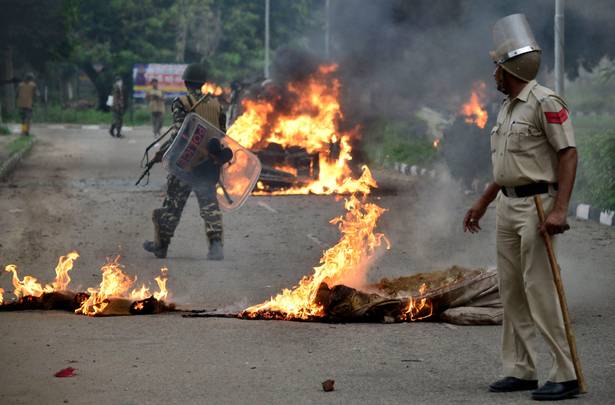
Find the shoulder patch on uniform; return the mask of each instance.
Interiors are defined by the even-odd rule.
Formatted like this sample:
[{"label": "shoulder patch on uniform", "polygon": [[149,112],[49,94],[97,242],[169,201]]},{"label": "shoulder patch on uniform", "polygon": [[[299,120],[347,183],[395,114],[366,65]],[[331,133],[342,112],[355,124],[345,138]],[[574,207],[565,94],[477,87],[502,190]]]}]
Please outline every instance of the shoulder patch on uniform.
[{"label": "shoulder patch on uniform", "polygon": [[559,112],[544,112],[547,122],[551,124],[563,124],[568,118],[568,112],[563,106]]}]

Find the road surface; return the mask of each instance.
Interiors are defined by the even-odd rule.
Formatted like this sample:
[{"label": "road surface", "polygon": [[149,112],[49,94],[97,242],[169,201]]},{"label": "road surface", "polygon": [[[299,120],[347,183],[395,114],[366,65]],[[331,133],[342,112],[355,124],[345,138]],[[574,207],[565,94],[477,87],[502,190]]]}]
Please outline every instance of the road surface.
[{"label": "road surface", "polygon": [[[90,318],[64,312],[0,313],[0,403],[197,404],[376,403],[466,403],[479,404],[527,402],[528,393],[489,394],[485,387],[500,376],[499,345],[500,326],[462,327],[432,322],[407,324],[331,324],[187,318],[174,314],[138,317]],[[151,211],[162,203],[165,172],[157,166],[147,187],[135,187],[142,150],[152,140],[149,128],[137,128],[116,140],[102,130],[33,127],[40,141],[11,177],[0,185],[0,264],[16,263],[20,272],[50,283],[58,257],[74,249],[81,254],[71,275],[75,287],[97,286],[105,258],[120,254],[127,274],[136,275],[139,281],[152,281],[162,265],[169,268],[169,287],[174,301],[183,308],[239,310],[262,301],[295,283],[317,264],[323,250],[337,242],[339,233],[329,220],[344,213],[343,200],[330,196],[251,197],[240,211],[225,216],[225,261],[208,262],[204,227],[192,195],[165,260],[156,259],[141,248],[143,240],[152,237]],[[410,178],[379,172],[377,178],[398,190],[374,196],[374,201],[390,210],[380,219],[378,230],[387,234],[393,245],[371,269],[370,280],[444,268],[456,264],[467,266],[494,266],[494,211],[490,209],[482,225],[486,232],[473,236],[462,234],[461,217],[471,200],[450,182]],[[615,395],[615,231],[609,227],[571,220],[572,228],[560,241],[560,259],[580,353],[591,392],[576,402],[608,403]],[[551,365],[545,346],[541,343],[541,380]],[[75,378],[55,378],[52,374],[68,366],[77,369]],[[323,393],[321,381],[334,378],[336,391]],[[9,273],[0,276],[0,287],[10,288]]]}]

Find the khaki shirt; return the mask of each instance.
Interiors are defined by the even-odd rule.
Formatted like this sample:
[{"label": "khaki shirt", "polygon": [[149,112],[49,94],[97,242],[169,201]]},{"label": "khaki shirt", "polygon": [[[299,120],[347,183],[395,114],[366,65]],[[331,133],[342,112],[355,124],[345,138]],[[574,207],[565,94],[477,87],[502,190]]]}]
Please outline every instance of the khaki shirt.
[{"label": "khaki shirt", "polygon": [[152,89],[147,90],[146,97],[149,103],[149,108],[150,112],[164,112],[165,110],[164,99],[164,95],[161,89]]},{"label": "khaki shirt", "polygon": [[575,139],[573,129],[566,105],[563,100],[552,91],[533,80],[527,84],[514,100],[507,98],[502,104],[495,127],[491,130],[491,152],[494,180],[500,186],[512,187],[538,182],[557,183],[558,160],[557,152],[568,147],[575,147]]},{"label": "khaki shirt", "polygon": [[17,104],[18,108],[23,108],[32,109],[34,101],[36,95],[36,91],[37,87],[34,81],[26,81],[19,83],[18,88]]},{"label": "khaki shirt", "polygon": [[[222,112],[222,107],[216,98],[209,96],[195,108],[194,112],[200,116],[200,117],[209,122],[217,128],[222,130],[220,123],[220,116]],[[192,94],[188,93],[186,96],[182,96],[178,98],[182,105],[184,110],[184,117],[185,115],[185,111],[188,111],[192,105],[194,105],[201,96],[200,94]],[[174,119],[174,121],[178,121],[178,119]],[[183,122],[183,115],[181,119]]]}]

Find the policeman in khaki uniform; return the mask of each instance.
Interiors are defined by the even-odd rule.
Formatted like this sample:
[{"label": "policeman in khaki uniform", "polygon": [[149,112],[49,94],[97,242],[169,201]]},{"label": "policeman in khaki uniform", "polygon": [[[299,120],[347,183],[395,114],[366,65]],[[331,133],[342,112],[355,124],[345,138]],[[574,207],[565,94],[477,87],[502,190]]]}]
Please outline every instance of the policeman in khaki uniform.
[{"label": "policeman in khaki uniform", "polygon": [[20,82],[18,86],[17,99],[17,106],[19,109],[22,122],[21,127],[21,135],[28,136],[30,128],[34,101],[37,95],[37,87],[34,81],[34,76],[32,73],[28,73],[24,81]]},{"label": "policeman in khaki uniform", "polygon": [[[143,245],[145,250],[154,253],[157,258],[165,258],[170,241],[179,222],[185,205],[192,190],[191,186],[177,178],[173,174],[169,174],[167,180],[167,192],[162,208],[155,209],[152,215],[155,231],[155,237],[153,241],[145,241]],[[207,258],[211,260],[223,260],[223,231],[222,216],[216,195],[216,183],[219,177],[219,167],[216,173],[209,173],[211,180],[211,187],[208,191],[203,190],[195,191],[200,210],[200,215],[205,222],[205,229],[209,247]],[[160,151],[165,151],[173,142],[189,110],[202,97],[201,88],[207,79],[207,73],[204,66],[199,64],[191,64],[186,67],[182,77],[188,90],[187,95],[176,98],[172,103],[173,129],[170,140],[160,147]],[[221,130],[225,132],[226,117],[219,103],[215,97],[211,96],[197,106],[194,112]]]},{"label": "policeman in khaki uniform", "polygon": [[148,101],[150,113],[151,113],[154,136],[156,137],[160,136],[160,132],[163,124],[163,115],[165,110],[164,99],[164,93],[158,87],[158,79],[152,79],[151,82],[152,88],[147,90],[146,96],[146,100]]},{"label": "policeman in khaki uniform", "polygon": [[[491,152],[494,180],[479,199],[467,212],[464,219],[464,230],[474,233],[480,230],[479,221],[492,201],[496,199],[497,263],[501,297],[504,309],[502,352],[504,378],[490,385],[490,391],[501,392],[532,390],[532,398],[539,400],[557,400],[571,397],[580,393],[565,333],[564,323],[541,231],[554,235],[569,229],[566,220],[569,201],[575,179],[577,159],[574,134],[567,107],[563,100],[551,90],[540,85],[534,80],[540,65],[540,50],[524,15],[516,14],[500,19],[494,26],[495,49],[491,55],[497,65],[494,75],[498,90],[507,96],[502,105],[495,126],[491,132]],[[537,354],[532,344],[538,329],[548,345],[554,361],[546,383],[538,389],[536,364]],[[547,215],[545,223],[540,226],[533,195],[541,195]]]}]

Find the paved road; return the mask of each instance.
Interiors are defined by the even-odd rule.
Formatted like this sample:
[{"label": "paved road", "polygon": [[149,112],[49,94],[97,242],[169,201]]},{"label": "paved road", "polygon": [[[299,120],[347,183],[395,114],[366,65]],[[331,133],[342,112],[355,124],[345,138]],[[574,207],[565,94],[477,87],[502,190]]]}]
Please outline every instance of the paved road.
[{"label": "paved road", "polygon": [[[499,377],[499,327],[458,327],[439,323],[338,325],[223,319],[188,319],[172,314],[154,316],[95,319],[57,312],[0,313],[0,403],[88,403],[113,404],[201,403],[467,403],[478,404],[526,402],[527,393],[500,395],[486,393],[486,384]],[[155,168],[149,187],[134,187],[140,156],[151,136],[147,128],[131,130],[124,139],[112,139],[103,130],[35,128],[40,141],[15,174],[0,186],[0,264],[17,263],[21,274],[31,274],[50,282],[57,257],[75,248],[82,254],[72,274],[74,287],[97,285],[105,258],[119,253],[128,273],[150,281],[164,264],[170,272],[169,286],[175,301],[184,307],[237,309],[262,301],[285,287],[290,287],[317,263],[323,249],[338,241],[338,231],[327,221],[343,212],[342,202],[333,197],[252,197],[238,213],[225,216],[226,261],[207,262],[204,232],[194,196],[190,200],[166,260],[158,260],[141,249],[141,242],[152,235],[150,211],[161,203],[164,172]],[[469,238],[460,231],[460,217],[469,201],[450,183],[428,184],[381,173],[380,178],[398,187],[398,193],[385,193],[376,201],[390,210],[380,220],[380,229],[390,237],[393,247],[374,265],[369,278],[410,274],[454,265],[489,266],[494,264],[493,209],[486,215],[484,234]],[[614,229],[573,220],[573,230],[560,242],[561,261],[580,350],[591,392],[577,403],[609,403],[615,395],[615,242]],[[76,378],[53,378],[55,371],[70,366],[78,369]],[[336,380],[336,392],[324,393],[319,384],[330,377]],[[542,376],[550,361],[542,344]],[[0,286],[10,287],[8,275],[0,276]]]}]

